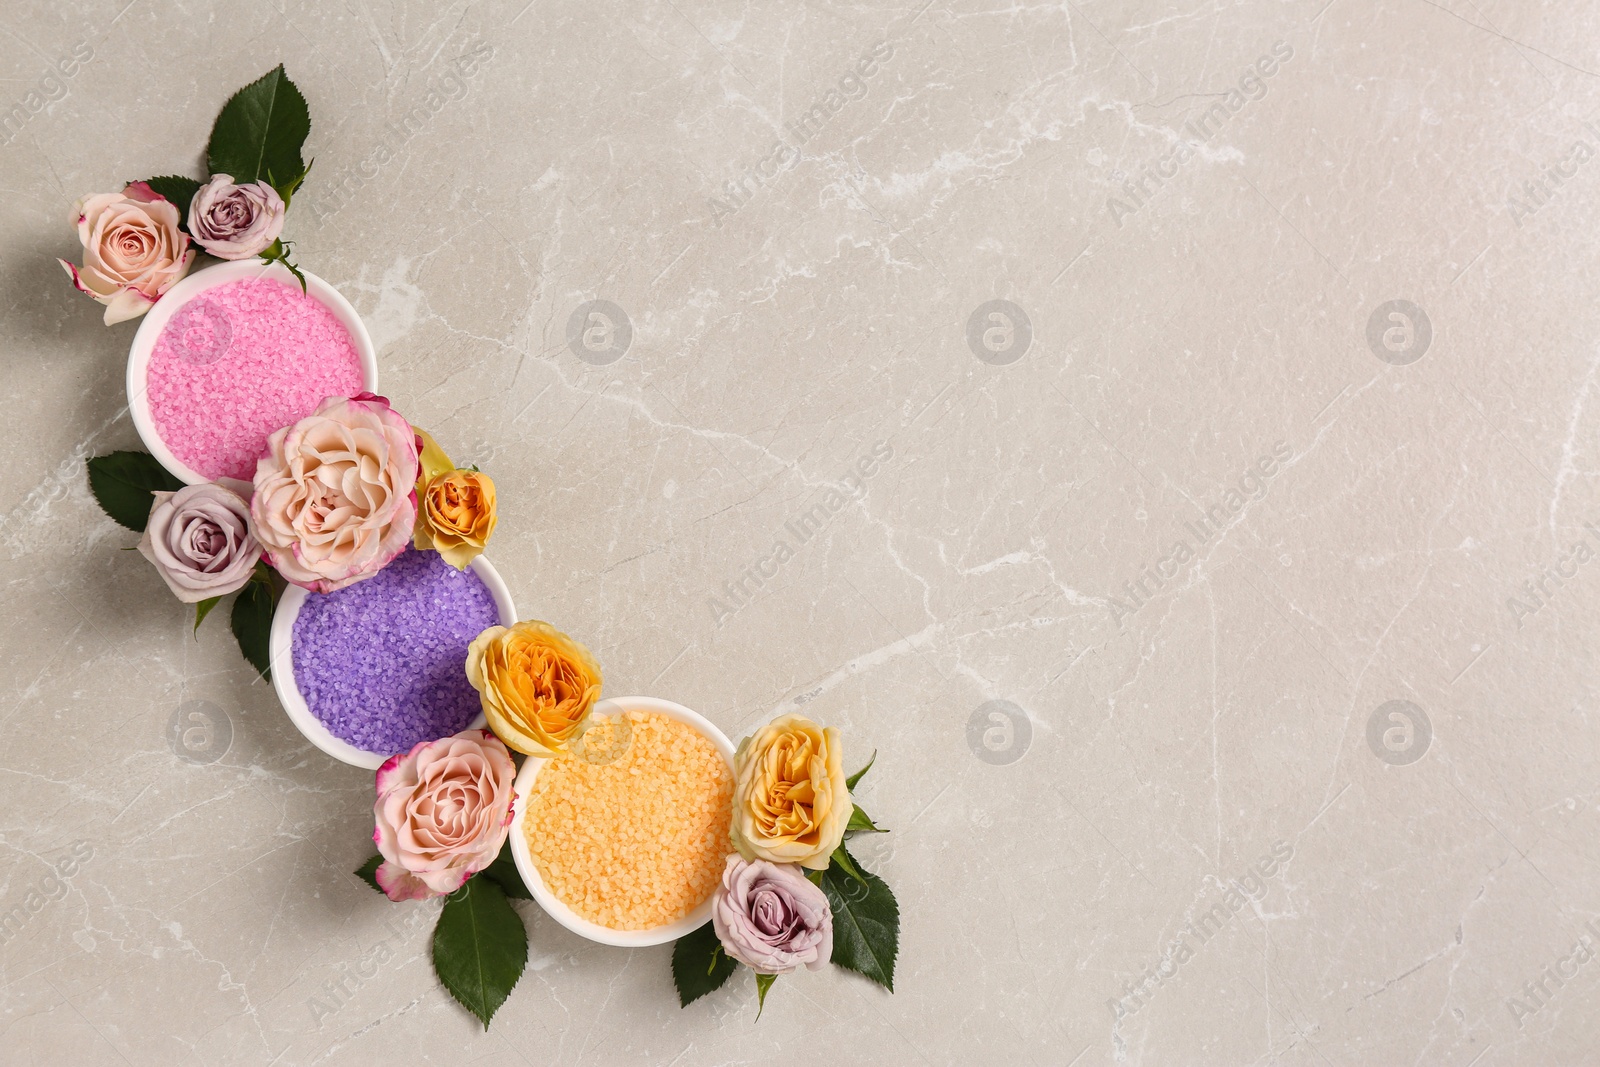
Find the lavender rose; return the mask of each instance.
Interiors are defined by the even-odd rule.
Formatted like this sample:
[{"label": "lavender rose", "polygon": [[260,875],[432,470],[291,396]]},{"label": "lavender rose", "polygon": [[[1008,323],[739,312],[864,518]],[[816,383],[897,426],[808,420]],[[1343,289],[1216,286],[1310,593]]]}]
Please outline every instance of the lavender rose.
[{"label": "lavender rose", "polygon": [[374,840],[383,858],[374,878],[391,900],[416,900],[449,894],[460,888],[471,875],[493,863],[509,834],[516,769],[504,744],[489,731],[469,729],[447,738],[417,744],[407,753],[391,757],[377,772]]},{"label": "lavender rose", "polygon": [[210,254],[227,260],[241,260],[260,254],[277,240],[283,228],[286,206],[276,190],[264,182],[236,185],[230,175],[213,175],[210,182],[197,191],[191,202],[188,225],[194,240]]},{"label": "lavender rose", "polygon": [[172,592],[184,603],[193,603],[234,592],[248,583],[263,549],[249,531],[249,504],[239,495],[215,482],[186,486],[176,492],[155,492],[149,519],[138,549],[155,567]]},{"label": "lavender rose", "polygon": [[797,865],[745,860],[737,855],[729,855],[721,881],[713,895],[712,920],[716,934],[728,955],[764,975],[787,974],[802,965],[816,971],[831,959],[833,938],[831,910],[824,892],[808,880]]}]

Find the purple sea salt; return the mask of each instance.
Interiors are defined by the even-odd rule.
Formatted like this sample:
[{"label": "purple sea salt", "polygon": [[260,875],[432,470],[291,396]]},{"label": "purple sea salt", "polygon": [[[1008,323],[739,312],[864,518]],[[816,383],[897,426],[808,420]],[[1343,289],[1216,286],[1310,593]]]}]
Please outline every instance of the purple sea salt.
[{"label": "purple sea salt", "polygon": [[465,678],[464,666],[468,644],[485,629],[500,622],[493,596],[471,568],[458,572],[434,552],[409,549],[372,577],[328,594],[309,594],[293,626],[292,657],[296,684],[311,711],[336,736],[362,750],[386,755],[406,752],[416,743],[448,736],[466,728],[481,710],[478,695]]}]

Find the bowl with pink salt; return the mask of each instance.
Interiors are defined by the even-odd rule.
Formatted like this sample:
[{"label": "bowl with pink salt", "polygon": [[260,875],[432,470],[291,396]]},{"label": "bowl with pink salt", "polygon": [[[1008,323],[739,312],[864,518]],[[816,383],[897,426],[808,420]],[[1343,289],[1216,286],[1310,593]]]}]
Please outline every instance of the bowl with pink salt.
[{"label": "bowl with pink salt", "polygon": [[435,552],[410,548],[369,578],[324,595],[291,585],[280,598],[269,633],[270,678],[282,706],[298,730],[321,751],[340,761],[370,770],[419,743],[486,726],[480,700],[465,676],[466,651],[472,640],[491,625],[513,625],[518,618],[508,589],[490,562],[481,555],[459,572]]},{"label": "bowl with pink salt", "polygon": [[583,733],[563,752],[551,758],[527,757],[517,775],[510,846],[519,874],[542,909],[567,929],[596,942],[623,948],[657,945],[683,937],[710,921],[711,898],[732,849],[728,832],[732,811],[734,745],[714,724],[680,704],[654,697],[621,697],[597,701]]},{"label": "bowl with pink salt", "polygon": [[282,264],[252,260],[225,262],[191,273],[154,304],[144,316],[132,342],[127,368],[127,392],[131,420],[149,452],[173,474],[189,484],[210,481],[249,483],[270,434],[312,413],[325,397],[377,391],[377,363],[371,340],[355,309],[329,283],[305,271],[306,290]]}]

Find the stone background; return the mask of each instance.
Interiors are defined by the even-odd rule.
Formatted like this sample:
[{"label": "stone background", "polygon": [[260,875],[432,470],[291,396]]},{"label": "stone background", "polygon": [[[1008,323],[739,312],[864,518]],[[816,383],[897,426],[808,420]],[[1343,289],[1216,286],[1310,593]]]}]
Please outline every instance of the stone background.
[{"label": "stone background", "polygon": [[[1503,0],[1261,0],[743,4],[722,0],[261,4],[8,0],[0,5],[0,296],[6,462],[0,470],[0,912],[46,897],[0,945],[0,1059],[17,1064],[734,1064],[803,1056],[820,1064],[1590,1064],[1600,1057],[1600,962],[1586,961],[1600,907],[1595,774],[1600,572],[1600,314],[1595,301],[1600,8]],[[893,833],[860,849],[898,891],[905,921],[895,995],[832,970],[780,980],[759,1023],[750,976],[680,1011],[663,948],[626,952],[582,942],[528,906],[530,968],[487,1034],[439,988],[427,957],[431,908],[388,906],[349,874],[369,853],[371,779],[305,744],[217,623],[199,632],[85,490],[84,457],[138,443],[125,409],[124,361],[134,324],[107,329],[51,259],[73,255],[72,201],[147,174],[192,170],[225,96],[282,60],[312,104],[314,168],[288,219],[299,260],[351,298],[379,345],[383,392],[501,486],[502,521],[490,553],[527,616],[550,619],[597,650],[610,692],[667,696],[702,711],[733,736],[797,706],[845,731],[853,765],[880,750],[861,800]],[[891,455],[743,605],[724,593],[875,447]],[[568,323],[589,300],[608,300],[632,331],[621,359],[568,342]],[[82,45],[93,57],[62,78],[54,64]]]}]

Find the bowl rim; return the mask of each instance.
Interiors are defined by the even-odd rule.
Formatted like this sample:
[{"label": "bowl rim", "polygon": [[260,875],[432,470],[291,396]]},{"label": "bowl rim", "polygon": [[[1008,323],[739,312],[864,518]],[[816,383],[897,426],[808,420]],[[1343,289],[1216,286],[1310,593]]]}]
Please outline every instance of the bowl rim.
[{"label": "bowl rim", "polygon": [[[710,921],[712,900],[710,895],[687,915],[670,923],[646,930],[616,930],[582,918],[547,888],[532,858],[522,829],[526,799],[533,782],[549,759],[544,757],[527,756],[515,780],[513,810],[509,839],[515,864],[526,886],[542,909],[565,928],[587,939],[610,946],[632,948],[659,945],[685,936]],[[597,703],[593,713],[611,715],[617,712],[633,710],[656,713],[692,726],[708,739],[723,757],[732,773],[735,749],[728,737],[714,724],[689,708],[664,698],[641,696],[603,698]]]},{"label": "bowl rim", "polygon": [[[177,458],[159,434],[148,402],[147,375],[154,348],[166,324],[185,306],[211,288],[245,278],[270,278],[298,286],[299,282],[282,263],[253,260],[224,261],[190,272],[157,300],[142,318],[130,345],[125,377],[128,410],[135,428],[145,447],[165,469],[188,485],[212,482]],[[303,271],[307,293],[329,308],[347,329],[360,359],[364,391],[376,393],[378,385],[377,362],[372,340],[358,313],[345,297],[329,283],[310,271]],[[234,479],[218,479],[227,485],[243,484]]]},{"label": "bowl rim", "polygon": [[[291,584],[282,595],[275,609],[269,633],[269,662],[272,684],[279,702],[290,720],[304,737],[324,753],[344,763],[375,771],[395,753],[376,753],[361,749],[334,735],[310,710],[294,678],[292,648],[294,623],[311,591]],[[491,593],[500,617],[500,625],[513,626],[517,620],[509,589],[495,568],[482,554],[469,564]],[[482,710],[464,729],[486,729],[486,718]]]}]

